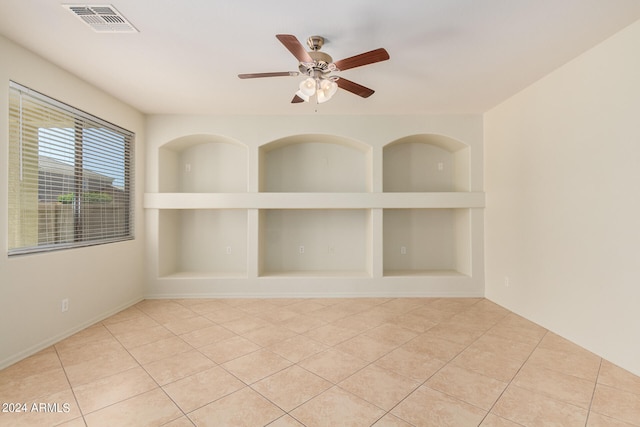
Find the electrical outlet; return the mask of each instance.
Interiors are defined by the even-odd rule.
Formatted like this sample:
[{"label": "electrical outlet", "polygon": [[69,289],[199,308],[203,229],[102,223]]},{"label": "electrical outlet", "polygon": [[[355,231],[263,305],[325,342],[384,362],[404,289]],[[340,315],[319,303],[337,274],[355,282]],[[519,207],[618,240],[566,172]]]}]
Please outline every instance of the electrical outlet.
[{"label": "electrical outlet", "polygon": [[226,254],[231,254],[232,252],[232,248],[231,246],[227,246],[226,249]]},{"label": "electrical outlet", "polygon": [[184,166],[184,169],[185,173],[190,173],[191,171],[191,165],[190,163],[186,163]]},{"label": "electrical outlet", "polygon": [[335,247],[331,245],[329,246],[328,247],[328,253],[330,254],[334,254],[335,252]]},{"label": "electrical outlet", "polygon": [[304,254],[305,252],[305,247],[301,245],[300,247],[299,245],[299,254]]},{"label": "electrical outlet", "polygon": [[442,162],[438,162],[437,166],[438,170],[439,171],[443,171],[444,169],[444,163]]},{"label": "electrical outlet", "polygon": [[406,246],[401,246],[400,251],[400,252],[402,255],[406,255],[407,254],[407,250]]},{"label": "electrical outlet", "polygon": [[67,298],[63,299],[62,298],[61,305],[61,312],[67,312],[69,309],[69,299]]}]

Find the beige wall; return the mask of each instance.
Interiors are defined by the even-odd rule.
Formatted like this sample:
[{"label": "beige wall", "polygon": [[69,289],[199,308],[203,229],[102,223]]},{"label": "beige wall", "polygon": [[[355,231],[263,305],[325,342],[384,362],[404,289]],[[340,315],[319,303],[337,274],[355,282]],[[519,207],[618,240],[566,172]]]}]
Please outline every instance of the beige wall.
[{"label": "beige wall", "polygon": [[[5,39],[0,37],[0,130],[0,201],[0,325],[0,369],[32,353],[141,299],[144,286],[144,234],[142,200],[144,185],[144,115]],[[8,95],[8,80],[12,80],[109,121],[136,133],[136,239],[132,241],[45,254],[7,257],[7,243],[8,221],[7,215]],[[64,297],[69,299],[69,312],[61,313],[61,301]]]},{"label": "beige wall", "polygon": [[640,374],[640,195],[638,188],[640,181],[640,22],[637,22],[485,114],[485,185],[487,196],[485,223],[486,297],[587,348],[635,373]]}]

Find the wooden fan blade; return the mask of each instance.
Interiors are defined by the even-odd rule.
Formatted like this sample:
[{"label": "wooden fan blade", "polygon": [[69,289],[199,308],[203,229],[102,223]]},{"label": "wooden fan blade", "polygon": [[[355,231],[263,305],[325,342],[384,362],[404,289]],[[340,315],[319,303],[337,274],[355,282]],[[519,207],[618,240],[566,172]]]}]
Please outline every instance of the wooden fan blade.
[{"label": "wooden fan blade", "polygon": [[295,95],[292,100],[291,103],[301,103],[305,102],[304,99],[303,99],[297,95]]},{"label": "wooden fan blade", "polygon": [[390,58],[388,52],[384,48],[380,48],[374,50],[350,57],[334,62],[334,64],[338,70],[342,71],[353,68],[387,60]]},{"label": "wooden fan blade", "polygon": [[375,91],[371,89],[346,79],[340,77],[336,82],[339,87],[361,97],[366,98],[372,95]]},{"label": "wooden fan blade", "polygon": [[295,36],[291,35],[283,34],[279,34],[275,37],[301,62],[314,62],[313,60],[304,47],[298,40]]},{"label": "wooden fan blade", "polygon": [[301,74],[298,72],[288,71],[290,72],[274,72],[258,73],[238,74],[239,79],[244,79],[259,78],[268,77],[291,76],[297,76]]}]

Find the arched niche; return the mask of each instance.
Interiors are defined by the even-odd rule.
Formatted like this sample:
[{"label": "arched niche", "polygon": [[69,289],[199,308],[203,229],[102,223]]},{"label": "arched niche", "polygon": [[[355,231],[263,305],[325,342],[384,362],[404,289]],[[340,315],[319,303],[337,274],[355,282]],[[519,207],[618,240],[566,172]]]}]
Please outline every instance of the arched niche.
[{"label": "arched niche", "polygon": [[160,192],[218,193],[223,192],[246,192],[248,178],[248,154],[246,145],[232,139],[216,135],[204,134],[195,134],[178,138],[168,142],[159,148],[159,186]]},{"label": "arched niche", "polygon": [[396,139],[383,147],[383,192],[443,192],[470,191],[470,159],[469,146],[462,142],[443,135],[431,134],[418,134]]},{"label": "arched niche", "polygon": [[333,135],[315,134],[305,134],[285,137],[260,146],[260,191],[270,192],[371,192],[371,147],[359,141]]}]

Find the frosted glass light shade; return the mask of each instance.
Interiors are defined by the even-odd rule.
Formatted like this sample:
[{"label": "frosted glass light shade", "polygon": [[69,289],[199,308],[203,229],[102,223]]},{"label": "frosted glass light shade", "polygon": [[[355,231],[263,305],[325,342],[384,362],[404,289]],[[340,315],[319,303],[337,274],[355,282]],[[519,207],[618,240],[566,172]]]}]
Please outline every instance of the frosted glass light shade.
[{"label": "frosted glass light shade", "polygon": [[330,80],[322,80],[319,88],[317,92],[318,103],[322,103],[327,101],[337,92],[338,86],[334,81]]},{"label": "frosted glass light shade", "polygon": [[303,81],[299,84],[300,92],[303,94],[307,97],[307,99],[315,94],[316,90],[316,84],[315,80],[311,78],[308,78]]}]

